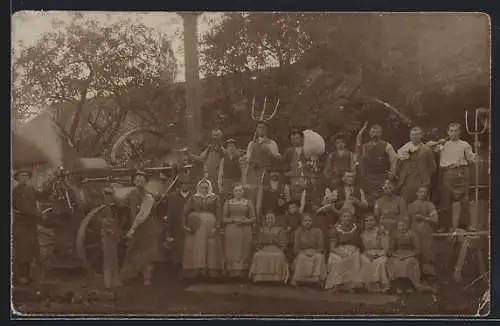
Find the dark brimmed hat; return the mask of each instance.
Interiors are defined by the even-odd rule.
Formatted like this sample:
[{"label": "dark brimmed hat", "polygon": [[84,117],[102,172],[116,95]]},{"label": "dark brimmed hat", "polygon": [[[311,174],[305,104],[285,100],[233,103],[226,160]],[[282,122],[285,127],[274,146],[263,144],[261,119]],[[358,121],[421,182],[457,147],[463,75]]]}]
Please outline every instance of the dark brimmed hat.
[{"label": "dark brimmed hat", "polygon": [[33,178],[32,177],[33,174],[31,170],[26,168],[21,168],[23,169],[19,169],[15,171],[14,172],[14,179],[17,180],[20,174],[24,173],[28,174],[29,178]]},{"label": "dark brimmed hat", "polygon": [[137,176],[144,176],[147,181],[149,179],[148,176],[145,171],[140,170],[136,170],[132,176],[132,181],[134,181]]},{"label": "dark brimmed hat", "polygon": [[289,134],[288,137],[289,138],[291,138],[292,135],[297,134],[301,136],[303,139],[304,135],[303,130],[299,128],[292,128],[292,129]]},{"label": "dark brimmed hat", "polygon": [[338,140],[339,139],[346,141],[346,134],[344,132],[340,132],[335,134],[331,137],[331,141],[334,142]]}]

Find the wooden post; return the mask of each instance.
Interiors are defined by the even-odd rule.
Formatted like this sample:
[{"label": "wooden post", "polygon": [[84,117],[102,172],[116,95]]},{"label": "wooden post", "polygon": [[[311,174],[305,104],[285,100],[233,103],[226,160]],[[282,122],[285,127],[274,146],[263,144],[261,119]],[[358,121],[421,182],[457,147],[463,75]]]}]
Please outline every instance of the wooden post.
[{"label": "wooden post", "polygon": [[183,18],[184,32],[184,49],[185,67],[186,89],[186,102],[187,106],[186,113],[188,147],[191,151],[196,152],[200,138],[201,123],[200,105],[201,107],[199,72],[199,65],[197,47],[197,19],[200,13],[196,12],[187,12],[179,14]]}]

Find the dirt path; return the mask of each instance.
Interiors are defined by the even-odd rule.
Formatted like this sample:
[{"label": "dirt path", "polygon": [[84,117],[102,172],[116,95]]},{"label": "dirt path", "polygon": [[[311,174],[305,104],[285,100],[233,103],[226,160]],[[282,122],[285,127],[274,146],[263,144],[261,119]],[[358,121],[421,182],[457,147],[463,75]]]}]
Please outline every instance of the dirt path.
[{"label": "dirt path", "polygon": [[[359,294],[355,301],[344,294],[326,293],[311,294],[311,290],[304,291],[309,295],[308,300],[294,299],[291,290],[286,287],[269,287],[268,291],[274,296],[266,296],[265,291],[253,289],[253,292],[220,290],[229,287],[221,283],[210,285],[189,284],[181,281],[164,268],[158,268],[154,286],[146,288],[139,284],[125,286],[118,291],[115,301],[96,301],[88,303],[71,303],[45,299],[48,293],[59,293],[66,291],[76,291],[84,286],[88,289],[92,287],[82,274],[56,275],[48,283],[38,288],[32,287],[16,290],[14,300],[19,310],[27,313],[44,314],[110,315],[123,314],[146,315],[288,315],[436,315],[473,315],[477,306],[477,302],[485,285],[481,282],[466,291],[460,291],[461,287],[454,283],[442,283],[439,295],[434,296],[429,293],[414,293],[392,299],[383,304],[370,304],[370,294]],[[289,293],[279,298],[276,297],[276,291]],[[335,298],[325,300],[325,295],[330,295]],[[366,299],[362,300],[358,297],[363,295]],[[37,290],[42,293],[36,295]]]}]

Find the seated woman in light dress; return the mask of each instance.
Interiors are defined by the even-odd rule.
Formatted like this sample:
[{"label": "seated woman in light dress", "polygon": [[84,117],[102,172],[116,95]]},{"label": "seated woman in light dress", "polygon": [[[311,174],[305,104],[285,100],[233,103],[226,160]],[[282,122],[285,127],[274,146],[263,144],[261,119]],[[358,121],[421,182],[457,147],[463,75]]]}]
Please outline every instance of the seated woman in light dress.
[{"label": "seated woman in light dress", "polygon": [[323,234],[319,228],[312,227],[313,220],[309,214],[304,214],[301,219],[301,226],[295,231],[294,238],[294,250],[295,258],[293,266],[294,271],[291,284],[296,286],[298,282],[322,284],[323,283],[326,270],[324,255],[324,239]]},{"label": "seated woman in light dress", "polygon": [[326,279],[325,288],[335,291],[340,290],[352,291],[362,287],[361,264],[359,245],[359,229],[356,223],[353,222],[353,217],[351,209],[342,209],[339,222],[330,229],[330,251],[328,261],[328,274]]},{"label": "seated woman in light dress", "polygon": [[271,211],[266,213],[264,221],[257,234],[256,251],[253,258],[249,274],[250,279],[254,282],[280,282],[287,283],[289,276],[289,268],[284,251],[286,247],[287,239],[287,234],[283,227],[276,225],[276,220],[275,213]]},{"label": "seated woman in light dress", "polygon": [[225,276],[238,278],[242,277],[246,277],[250,263],[252,251],[252,234],[254,225],[256,221],[254,206],[249,199],[244,198],[244,189],[242,184],[235,184],[233,191],[233,198],[227,200],[224,205],[223,210],[223,215],[224,233],[223,237],[224,243],[224,268]]},{"label": "seated woman in light dress", "polygon": [[365,230],[361,235],[361,240],[363,249],[363,253],[361,255],[361,266],[364,286],[367,290],[375,292],[387,292],[390,286],[387,271],[387,254],[390,244],[390,240],[388,232],[378,225],[373,214],[367,214],[365,217]]},{"label": "seated woman in light dress", "polygon": [[392,287],[396,290],[396,293],[400,294],[404,291],[409,292],[415,289],[420,290],[420,279],[421,275],[419,262],[418,258],[420,246],[416,235],[409,227],[409,223],[406,221],[401,221],[397,223],[397,230],[391,237],[391,243],[388,262],[388,276],[392,283]]}]

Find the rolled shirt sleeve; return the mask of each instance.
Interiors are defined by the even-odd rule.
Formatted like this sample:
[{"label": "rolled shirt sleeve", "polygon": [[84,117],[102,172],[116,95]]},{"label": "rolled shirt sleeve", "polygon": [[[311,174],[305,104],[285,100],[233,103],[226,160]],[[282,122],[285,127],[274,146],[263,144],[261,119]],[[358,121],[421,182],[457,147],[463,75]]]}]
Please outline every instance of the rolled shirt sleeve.
[{"label": "rolled shirt sleeve", "polygon": [[143,200],[139,211],[133,222],[133,226],[134,230],[136,228],[144,222],[149,217],[154,204],[154,199],[152,195],[147,193]]},{"label": "rolled shirt sleeve", "polygon": [[388,154],[390,162],[390,169],[392,173],[395,173],[398,159],[397,153],[395,151],[392,145],[388,142],[387,141],[386,149],[386,153]]}]

